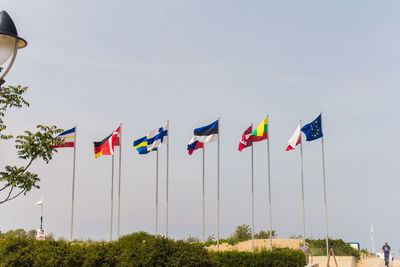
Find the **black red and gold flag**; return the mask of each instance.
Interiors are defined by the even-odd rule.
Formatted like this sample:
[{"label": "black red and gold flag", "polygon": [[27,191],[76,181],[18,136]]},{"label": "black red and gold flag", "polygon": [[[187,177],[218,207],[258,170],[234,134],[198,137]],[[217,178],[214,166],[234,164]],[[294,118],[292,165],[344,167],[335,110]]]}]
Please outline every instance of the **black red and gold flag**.
[{"label": "black red and gold flag", "polygon": [[114,147],[120,145],[116,143],[118,138],[119,140],[119,133],[120,127],[118,127],[118,129],[101,141],[99,142],[94,142],[94,148],[95,158],[97,158],[102,155],[113,155],[114,153]]}]

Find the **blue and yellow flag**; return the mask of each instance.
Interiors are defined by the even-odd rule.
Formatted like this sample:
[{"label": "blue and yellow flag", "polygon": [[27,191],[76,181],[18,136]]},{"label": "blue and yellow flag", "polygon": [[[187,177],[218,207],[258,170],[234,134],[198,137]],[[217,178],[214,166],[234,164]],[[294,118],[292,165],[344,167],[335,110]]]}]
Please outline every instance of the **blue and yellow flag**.
[{"label": "blue and yellow flag", "polygon": [[143,137],[134,141],[133,144],[134,148],[136,149],[139,154],[146,154],[152,151],[156,151],[157,149],[158,148],[148,149],[148,140],[146,135],[145,137]]},{"label": "blue and yellow flag", "polygon": [[301,130],[306,136],[306,141],[312,141],[317,139],[323,137],[321,121],[321,115],[319,115],[315,120],[310,123],[303,126]]}]

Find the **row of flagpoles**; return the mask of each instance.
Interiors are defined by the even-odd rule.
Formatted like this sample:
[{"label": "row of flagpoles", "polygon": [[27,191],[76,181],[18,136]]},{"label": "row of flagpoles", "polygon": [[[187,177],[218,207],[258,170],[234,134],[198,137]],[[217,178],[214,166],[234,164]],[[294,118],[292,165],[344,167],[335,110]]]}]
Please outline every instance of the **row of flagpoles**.
[{"label": "row of flagpoles", "polygon": [[[219,250],[220,230],[220,139],[219,135],[220,123],[219,117],[217,121],[194,130],[194,135],[189,142],[187,149],[190,156],[196,149],[203,149],[202,154],[203,165],[202,166],[202,235],[203,243],[205,240],[205,143],[216,141],[218,149],[217,150],[217,250]],[[303,241],[305,242],[305,218],[304,195],[303,172],[303,148],[301,132],[305,133],[306,141],[312,141],[321,138],[324,200],[324,213],[326,229],[326,242],[327,256],[329,251],[328,242],[328,231],[325,174],[324,145],[322,129],[322,112],[315,120],[310,123],[303,126],[301,120],[292,137],[288,141],[288,145],[286,151],[294,150],[297,145],[300,145],[300,168],[302,208]],[[253,152],[253,143],[267,140],[268,194],[270,246],[272,250],[272,225],[271,202],[271,183],[270,158],[269,115],[253,130],[253,125],[247,128],[243,134],[239,143],[238,151],[241,151],[247,147],[251,147],[251,169],[252,221],[252,249],[254,253],[254,175]],[[168,196],[169,152],[169,120],[162,127],[148,132],[145,136],[134,141],[133,145],[139,154],[146,154],[156,150],[156,235],[158,235],[158,156],[160,144],[166,144],[166,237],[168,237]],[[112,155],[111,194],[110,237],[112,241],[113,217],[113,205],[114,198],[113,194],[114,174],[114,152],[115,146],[119,146],[119,165],[118,198],[118,238],[120,235],[120,204],[121,182],[121,167],[122,124],[111,134],[101,141],[94,143],[94,148],[95,158],[104,155]],[[70,147],[74,147],[73,167],[72,198],[70,239],[73,240],[74,205],[75,177],[76,142],[77,126],[56,136],[56,139],[64,142],[54,148]]]}]

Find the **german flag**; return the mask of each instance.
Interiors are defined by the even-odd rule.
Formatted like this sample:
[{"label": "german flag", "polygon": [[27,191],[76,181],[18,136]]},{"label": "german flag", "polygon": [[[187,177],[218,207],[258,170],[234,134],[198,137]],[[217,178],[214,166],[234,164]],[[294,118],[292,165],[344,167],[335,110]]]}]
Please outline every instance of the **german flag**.
[{"label": "german flag", "polygon": [[119,126],[118,129],[101,141],[99,142],[94,142],[94,148],[95,158],[97,158],[102,155],[113,155],[114,153],[114,146],[119,145],[118,143],[117,145],[117,140],[119,136],[119,132],[120,128]]}]

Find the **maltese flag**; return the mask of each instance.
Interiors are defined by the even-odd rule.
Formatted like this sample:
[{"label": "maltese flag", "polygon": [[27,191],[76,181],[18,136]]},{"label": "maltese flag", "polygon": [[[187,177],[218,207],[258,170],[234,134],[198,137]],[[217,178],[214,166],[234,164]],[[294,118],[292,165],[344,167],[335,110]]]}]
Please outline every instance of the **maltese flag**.
[{"label": "maltese flag", "polygon": [[297,145],[301,143],[301,130],[300,123],[292,136],[288,141],[287,143],[289,144],[286,149],[286,151],[294,150]]}]

